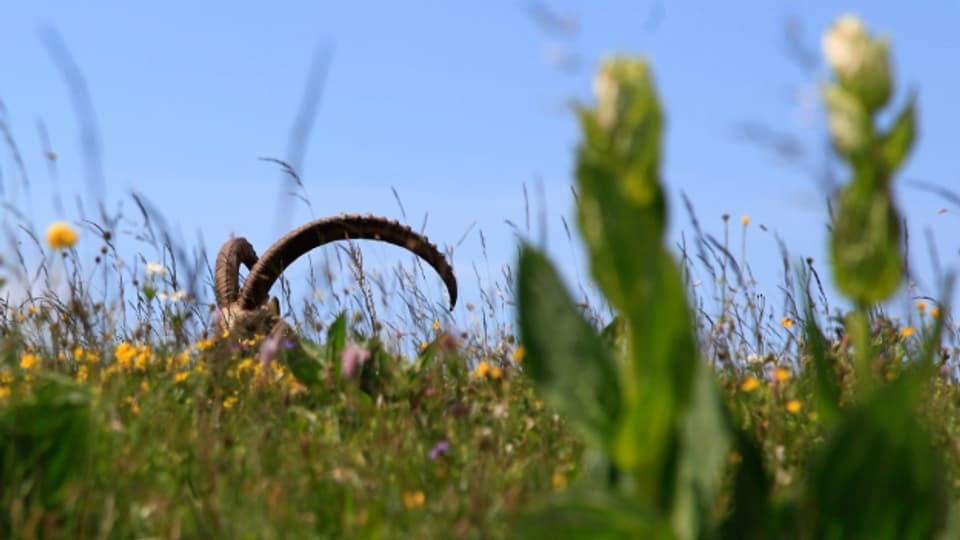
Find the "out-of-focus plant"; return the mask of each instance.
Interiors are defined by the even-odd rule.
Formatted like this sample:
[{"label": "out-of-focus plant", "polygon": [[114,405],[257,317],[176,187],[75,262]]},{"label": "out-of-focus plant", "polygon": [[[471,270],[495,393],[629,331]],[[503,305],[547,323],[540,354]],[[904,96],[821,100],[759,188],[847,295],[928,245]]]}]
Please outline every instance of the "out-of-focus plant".
[{"label": "out-of-focus plant", "polygon": [[[814,361],[816,408],[824,416],[825,442],[813,452],[799,489],[789,497],[773,498],[773,486],[755,442],[731,422],[710,369],[700,360],[681,275],[663,240],[667,210],[659,175],[663,114],[646,60],[619,56],[602,64],[595,84],[596,105],[578,109],[582,133],[576,164],[579,226],[589,250],[592,273],[619,317],[599,336],[579,311],[550,262],[536,248],[523,246],[518,260],[518,321],[527,352],[527,371],[556,409],[566,414],[591,446],[584,481],[535,511],[521,525],[526,536],[592,538],[934,538],[951,527],[944,470],[915,417],[919,394],[932,372],[932,358],[940,343],[941,319],[925,339],[922,356],[893,381],[881,387],[871,371],[868,308],[890,296],[900,284],[903,264],[898,217],[890,189],[891,178],[910,150],[914,137],[914,101],[912,97],[886,132],[876,127],[874,120],[893,92],[887,41],[872,37],[857,18],[845,15],[825,34],[824,50],[835,77],[823,87],[832,141],[854,176],[840,193],[830,245],[837,286],[857,305],[846,324],[854,339],[860,400],[840,410],[836,384],[823,337],[808,307],[805,344]],[[730,492],[720,501],[721,481],[730,463],[736,463]]]}]

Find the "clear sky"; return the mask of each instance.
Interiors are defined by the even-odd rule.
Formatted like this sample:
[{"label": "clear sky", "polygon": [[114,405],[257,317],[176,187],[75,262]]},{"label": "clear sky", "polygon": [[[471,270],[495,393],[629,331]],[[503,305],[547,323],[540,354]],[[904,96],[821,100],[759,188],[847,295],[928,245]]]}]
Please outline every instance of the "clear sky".
[{"label": "clear sky", "polygon": [[[775,297],[781,268],[773,232],[783,237],[793,256],[812,256],[826,267],[825,193],[821,184],[826,142],[816,83],[827,75],[820,60],[820,34],[842,12],[859,13],[871,29],[892,35],[899,107],[908,88],[920,92],[920,143],[898,181],[899,203],[908,220],[917,277],[934,293],[925,233],[930,229],[944,267],[956,266],[960,238],[955,233],[959,208],[941,198],[906,184],[913,179],[957,190],[957,128],[960,124],[960,71],[954,58],[960,49],[960,3],[947,1],[907,2],[772,1],[546,2],[538,8],[523,1],[463,2],[168,2],[157,3],[51,1],[6,3],[0,17],[0,100],[30,178],[29,197],[8,147],[0,146],[3,199],[32,218],[41,231],[51,219],[79,219],[72,200],[76,194],[136,213],[128,194],[134,189],[156,205],[189,245],[201,230],[210,254],[233,232],[248,237],[260,252],[285,229],[322,215],[361,211],[401,217],[390,187],[398,190],[410,223],[418,229],[428,213],[427,234],[441,246],[454,245],[469,231],[453,258],[467,301],[477,301],[475,263],[483,283],[499,278],[501,265],[513,262],[516,241],[508,219],[525,229],[523,185],[528,187],[532,209],[530,238],[540,239],[539,213],[545,214],[548,248],[573,281],[585,262],[566,242],[560,216],[571,215],[572,152],[578,137],[569,102],[589,99],[593,71],[601,58],[612,52],[641,53],[651,58],[667,113],[664,178],[672,202],[672,240],[691,230],[678,194],[687,193],[706,231],[722,237],[721,214],[733,215],[732,244],[739,253],[739,216],[749,215],[748,259],[763,288]],[[329,62],[311,132],[299,166],[314,213],[297,203],[277,206],[286,187],[276,166],[256,160],[260,156],[291,158],[290,135],[311,71],[325,57]],[[102,195],[87,180],[77,109],[49,51],[49,30],[57,33],[82,73],[94,108],[104,179]],[[803,164],[790,163],[750,137],[766,127],[796,137],[803,145]],[[51,183],[36,122],[41,120],[58,155],[58,185]],[[394,248],[368,248],[367,265],[388,265],[403,252]],[[51,203],[55,189],[69,202],[62,213]],[[795,53],[806,48],[814,63],[805,69]],[[486,239],[487,259],[482,256],[480,230]],[[437,302],[444,300],[435,278]],[[791,34],[800,48],[787,46]]]}]

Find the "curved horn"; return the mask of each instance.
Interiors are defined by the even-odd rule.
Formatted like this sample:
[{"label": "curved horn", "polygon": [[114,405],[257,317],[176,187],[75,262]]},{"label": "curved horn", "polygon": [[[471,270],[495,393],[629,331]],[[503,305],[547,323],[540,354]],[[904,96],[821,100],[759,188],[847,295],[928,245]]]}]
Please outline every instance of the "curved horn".
[{"label": "curved horn", "polygon": [[222,307],[235,302],[239,299],[239,268],[241,263],[251,270],[259,258],[251,244],[243,237],[236,237],[229,240],[223,244],[216,258],[214,278],[214,287],[217,306]]},{"label": "curved horn", "polygon": [[249,273],[239,299],[242,309],[253,309],[265,302],[270,289],[283,271],[298,258],[312,249],[337,240],[354,239],[367,239],[387,242],[404,248],[414,253],[431,265],[444,281],[450,296],[450,310],[455,306],[457,297],[457,285],[453,270],[442,253],[426,237],[395,221],[369,215],[343,215],[319,219],[301,226],[280,239],[261,256]]}]

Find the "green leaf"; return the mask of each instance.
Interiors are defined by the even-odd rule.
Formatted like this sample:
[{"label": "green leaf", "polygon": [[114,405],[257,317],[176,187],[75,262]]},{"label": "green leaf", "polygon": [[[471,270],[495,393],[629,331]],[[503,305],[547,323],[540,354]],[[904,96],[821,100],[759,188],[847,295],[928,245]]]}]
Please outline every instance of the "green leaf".
[{"label": "green leaf", "polygon": [[804,537],[831,539],[931,539],[946,526],[951,502],[946,481],[947,475],[940,454],[931,445],[930,439],[914,416],[916,399],[924,383],[920,377],[902,377],[877,391],[866,405],[849,410],[828,439],[811,460],[803,498],[801,526],[806,529]]},{"label": "green leaf", "polygon": [[888,192],[884,188],[872,192],[853,182],[843,190],[838,200],[837,215],[831,239],[831,256],[838,288],[860,306],[872,305],[888,298],[900,284],[903,265],[900,247],[900,228],[899,217]]},{"label": "green leaf", "polygon": [[22,482],[30,487],[30,494],[46,505],[56,504],[60,499],[63,487],[85,470],[83,466],[90,450],[93,432],[89,393],[85,388],[62,376],[40,371],[36,373],[33,391],[21,401],[15,401],[0,411],[0,486],[10,488]]},{"label": "green leaf", "polygon": [[292,373],[299,382],[309,387],[315,386],[321,382],[322,350],[319,346],[305,340],[301,340],[294,348],[286,351],[284,358]]},{"label": "green leaf", "polygon": [[801,263],[802,270],[799,281],[804,284],[803,291],[804,301],[804,313],[803,328],[805,337],[804,344],[805,351],[812,359],[815,372],[814,387],[814,401],[816,410],[824,425],[831,426],[839,414],[838,406],[840,395],[840,391],[836,373],[828,355],[829,343],[816,322],[816,316],[814,312],[814,302],[810,290],[810,271]]},{"label": "green leaf", "polygon": [[341,354],[346,345],[347,337],[347,329],[346,316],[345,312],[341,312],[327,330],[327,340],[326,344],[327,350],[327,356],[334,364],[335,372],[339,374],[341,366]]},{"label": "green leaf", "polygon": [[906,106],[901,111],[890,130],[885,134],[880,142],[881,153],[888,173],[891,173],[899,168],[912,148],[916,135],[916,100],[915,95],[911,95]]},{"label": "green leaf", "polygon": [[682,539],[702,538],[711,526],[710,513],[720,491],[729,451],[732,445],[731,422],[714,373],[708,365],[702,362],[694,362],[693,373],[692,399],[683,417],[681,426],[675,497],[672,506],[672,523],[675,534]]},{"label": "green leaf", "polygon": [[525,372],[531,376],[552,406],[569,418],[582,435],[591,443],[608,449],[615,434],[620,412],[621,399],[616,366],[609,350],[579,312],[552,265],[542,253],[529,246],[523,246],[520,253],[517,279],[519,327],[527,355],[524,361]]},{"label": "green leaf", "polygon": [[717,531],[717,538],[721,540],[754,540],[784,538],[783,534],[772,534],[776,524],[771,506],[771,496],[773,488],[773,482],[764,468],[761,451],[747,433],[742,430],[736,430],[734,434],[736,439],[736,453],[739,463],[734,474],[729,510]]},{"label": "green leaf", "polygon": [[653,509],[647,508],[634,499],[613,494],[606,491],[582,491],[572,490],[539,507],[521,515],[514,531],[517,538],[552,540],[558,538],[573,540],[594,540],[675,539],[668,526]]}]

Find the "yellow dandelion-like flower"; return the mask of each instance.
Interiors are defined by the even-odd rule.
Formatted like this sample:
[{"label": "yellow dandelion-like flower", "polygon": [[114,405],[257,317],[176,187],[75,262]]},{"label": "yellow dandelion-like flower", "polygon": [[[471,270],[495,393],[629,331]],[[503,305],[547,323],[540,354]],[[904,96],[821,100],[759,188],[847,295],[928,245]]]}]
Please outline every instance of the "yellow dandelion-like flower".
[{"label": "yellow dandelion-like flower", "polygon": [[31,315],[35,315],[38,313],[38,309],[34,305],[30,305],[27,309],[29,314]]},{"label": "yellow dandelion-like flower", "polygon": [[242,376],[247,372],[253,372],[254,368],[255,361],[251,358],[244,359],[237,365],[236,370],[238,376]]},{"label": "yellow dandelion-like flower", "polygon": [[568,483],[567,477],[563,473],[559,472],[556,472],[552,475],[551,482],[552,485],[555,490],[562,490],[566,488]]},{"label": "yellow dandelion-like flower", "polygon": [[425,496],[423,492],[418,490],[413,492],[409,491],[404,491],[402,494],[403,505],[408,509],[413,509],[422,506],[425,502]]},{"label": "yellow dandelion-like flower", "polygon": [[29,353],[25,353],[21,358],[20,367],[23,369],[32,369],[36,367],[39,362],[39,358],[35,354]]},{"label": "yellow dandelion-like flower", "polygon": [[11,391],[10,387],[6,386],[0,386],[0,400],[6,399],[11,393]]},{"label": "yellow dandelion-like flower", "polygon": [[789,369],[784,367],[778,367],[774,372],[774,378],[779,382],[783,382],[787,381],[790,377],[791,373]]},{"label": "yellow dandelion-like flower", "polygon": [[130,369],[133,364],[133,360],[137,353],[136,348],[127,342],[122,342],[115,348],[115,355],[119,366],[124,369]]},{"label": "yellow dandelion-like flower", "polygon": [[794,399],[787,402],[786,407],[787,411],[791,413],[795,414],[801,411],[802,407],[802,403],[796,399]]},{"label": "yellow dandelion-like flower", "polygon": [[484,377],[488,375],[491,369],[491,367],[489,363],[485,361],[481,361],[475,369],[474,374],[477,377]]},{"label": "yellow dandelion-like flower", "polygon": [[224,400],[222,405],[224,409],[230,409],[234,407],[238,401],[239,397],[235,394],[230,396],[229,396]]},{"label": "yellow dandelion-like flower", "polygon": [[54,249],[59,249],[68,248],[74,246],[78,239],[78,235],[75,229],[67,223],[62,221],[52,223],[47,230],[47,243]]},{"label": "yellow dandelion-like flower", "polygon": [[89,371],[87,365],[80,365],[77,371],[76,378],[77,382],[83,383],[88,379]]},{"label": "yellow dandelion-like flower", "polygon": [[929,313],[931,317],[938,318],[940,314],[940,311],[938,307],[935,306],[930,308]]},{"label": "yellow dandelion-like flower", "polygon": [[501,378],[503,374],[503,369],[497,366],[495,366],[490,369],[489,375],[491,379],[497,380]]},{"label": "yellow dandelion-like flower", "polygon": [[88,363],[98,363],[100,359],[99,351],[94,350],[85,351],[85,358]]},{"label": "yellow dandelion-like flower", "polygon": [[58,352],[57,357],[58,360],[62,362],[66,360],[67,357],[66,354],[61,351],[62,352]]},{"label": "yellow dandelion-like flower", "polygon": [[908,326],[901,329],[900,332],[901,337],[906,338],[908,338],[912,336],[916,333],[916,329],[912,326]]},{"label": "yellow dandelion-like flower", "polygon": [[743,392],[751,392],[759,387],[760,384],[758,378],[752,375],[750,375],[745,378],[740,387]]},{"label": "yellow dandelion-like flower", "polygon": [[512,360],[519,363],[524,359],[526,351],[524,346],[520,345],[513,351],[512,356]]},{"label": "yellow dandelion-like flower", "polygon": [[421,351],[422,351],[426,350],[429,346],[429,343],[425,342],[422,342],[419,347]]},{"label": "yellow dandelion-like flower", "polygon": [[79,362],[80,361],[82,361],[84,353],[84,349],[80,346],[79,345],[74,347],[73,352],[74,359]]},{"label": "yellow dandelion-like flower", "polygon": [[741,217],[741,222],[743,226],[747,226],[750,222],[750,217],[746,215],[745,215]]},{"label": "yellow dandelion-like flower", "polygon": [[926,303],[923,301],[917,301],[915,305],[918,311],[923,312],[926,310]]},{"label": "yellow dandelion-like flower", "polygon": [[175,374],[175,382],[179,383],[184,381],[190,376],[191,372],[189,371],[182,371]]},{"label": "yellow dandelion-like flower", "polygon": [[433,329],[438,331],[439,330],[442,328],[441,323],[438,321],[434,321],[432,325]]},{"label": "yellow dandelion-like flower", "polygon": [[214,339],[200,339],[195,345],[198,351],[203,351],[210,348],[214,344]]},{"label": "yellow dandelion-like flower", "polygon": [[781,323],[784,328],[792,328],[794,325],[794,321],[787,317],[783,317],[781,320]]}]

